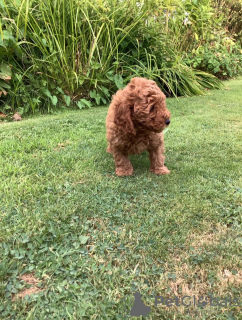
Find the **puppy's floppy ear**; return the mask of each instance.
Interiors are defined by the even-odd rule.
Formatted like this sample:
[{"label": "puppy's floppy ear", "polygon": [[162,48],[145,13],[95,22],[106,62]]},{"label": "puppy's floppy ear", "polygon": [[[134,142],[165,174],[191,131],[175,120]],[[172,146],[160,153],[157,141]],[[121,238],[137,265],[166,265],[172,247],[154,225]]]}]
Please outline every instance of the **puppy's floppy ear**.
[{"label": "puppy's floppy ear", "polygon": [[155,103],[157,101],[161,101],[165,100],[165,96],[158,87],[159,86],[154,86],[150,87],[147,87],[143,92],[144,96],[148,97],[147,98],[148,105]]},{"label": "puppy's floppy ear", "polygon": [[114,123],[123,131],[131,134],[134,135],[136,134],[136,129],[135,131],[134,125],[131,118],[132,108],[133,107],[124,104],[120,104],[116,106],[114,118]]}]

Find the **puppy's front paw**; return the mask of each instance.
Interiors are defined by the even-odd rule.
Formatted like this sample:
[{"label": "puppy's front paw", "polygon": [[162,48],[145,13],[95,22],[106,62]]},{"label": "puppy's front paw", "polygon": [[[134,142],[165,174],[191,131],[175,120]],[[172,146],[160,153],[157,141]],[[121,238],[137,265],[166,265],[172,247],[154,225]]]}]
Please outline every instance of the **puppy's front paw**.
[{"label": "puppy's front paw", "polygon": [[170,171],[166,166],[162,166],[164,167],[153,169],[155,168],[151,168],[150,171],[155,174],[159,175],[163,175],[171,173],[170,172]]},{"label": "puppy's front paw", "polygon": [[131,176],[133,173],[133,169],[118,168],[117,167],[115,171],[116,175],[121,176]]}]

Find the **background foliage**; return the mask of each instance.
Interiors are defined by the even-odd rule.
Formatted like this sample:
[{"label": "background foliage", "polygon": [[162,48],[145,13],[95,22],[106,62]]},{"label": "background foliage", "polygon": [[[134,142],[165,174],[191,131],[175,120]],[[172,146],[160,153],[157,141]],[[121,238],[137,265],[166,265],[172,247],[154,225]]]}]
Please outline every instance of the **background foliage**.
[{"label": "background foliage", "polygon": [[[218,88],[222,85],[214,75],[223,79],[241,73],[241,22],[239,18],[241,11],[241,1],[173,0],[139,1],[129,0],[125,1],[117,0],[72,0],[68,1],[60,0],[0,0],[0,112],[34,113],[38,110],[50,112],[55,109],[75,106],[81,109],[107,103],[114,92],[125,85],[128,80],[135,75],[145,76],[156,80],[167,95],[187,95],[202,94],[205,89]],[[226,19],[229,13],[230,19]]]}]

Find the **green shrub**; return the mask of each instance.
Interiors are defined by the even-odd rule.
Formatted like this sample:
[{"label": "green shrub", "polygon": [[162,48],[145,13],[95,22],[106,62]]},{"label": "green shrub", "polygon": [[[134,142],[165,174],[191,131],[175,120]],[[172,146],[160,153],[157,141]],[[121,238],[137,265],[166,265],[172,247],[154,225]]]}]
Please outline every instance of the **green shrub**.
[{"label": "green shrub", "polygon": [[[1,110],[18,111],[22,113],[41,111],[46,111],[50,112],[56,108],[72,107],[85,108],[95,105],[106,104],[114,92],[125,85],[133,75],[145,76],[156,80],[167,94],[184,95],[202,94],[205,88],[218,88],[222,85],[214,76],[192,70],[191,63],[187,67],[183,60],[183,49],[196,47],[200,40],[209,37],[212,28],[211,17],[213,11],[209,0],[198,1],[158,0],[152,2],[131,0],[126,1],[116,0],[96,1],[80,0],[43,0],[39,1],[33,0],[1,0],[0,5],[0,57],[11,70],[12,77],[8,84],[4,79],[0,79],[2,84],[7,85],[8,94],[1,97]],[[183,23],[189,14],[190,24]]]},{"label": "green shrub", "polygon": [[[175,0],[171,1],[160,1],[166,3],[164,20],[166,36],[171,40],[173,50],[181,52],[185,51],[188,52],[197,47],[200,43],[210,41],[213,36],[213,31],[219,29],[221,24],[221,18],[217,17],[212,0]],[[160,11],[161,19],[162,21],[162,11]]]},{"label": "green shrub", "polygon": [[242,1],[240,0],[215,0],[214,5],[217,16],[224,17],[221,21],[223,28],[228,31],[230,35],[231,36],[242,45],[242,18],[241,20],[242,12]]},{"label": "green shrub", "polygon": [[242,49],[240,45],[229,38],[228,37],[224,37],[221,42],[216,42],[208,43],[203,46],[200,46],[190,54],[187,54],[187,58],[183,60],[189,65],[194,68],[206,71],[215,75],[220,79],[224,79],[235,76],[242,73]]}]

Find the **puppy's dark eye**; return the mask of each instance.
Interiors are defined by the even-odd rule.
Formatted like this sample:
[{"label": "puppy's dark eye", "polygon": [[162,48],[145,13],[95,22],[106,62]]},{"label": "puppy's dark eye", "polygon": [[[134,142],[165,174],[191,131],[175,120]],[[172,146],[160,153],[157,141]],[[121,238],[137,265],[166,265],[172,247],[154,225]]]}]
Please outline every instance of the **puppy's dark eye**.
[{"label": "puppy's dark eye", "polygon": [[155,109],[155,105],[153,105],[152,107],[151,105],[150,112],[151,112]]}]

